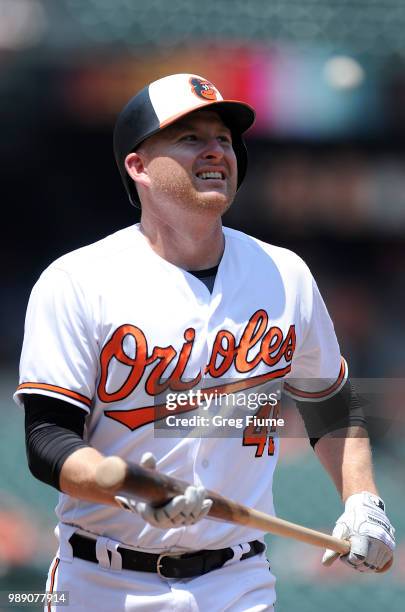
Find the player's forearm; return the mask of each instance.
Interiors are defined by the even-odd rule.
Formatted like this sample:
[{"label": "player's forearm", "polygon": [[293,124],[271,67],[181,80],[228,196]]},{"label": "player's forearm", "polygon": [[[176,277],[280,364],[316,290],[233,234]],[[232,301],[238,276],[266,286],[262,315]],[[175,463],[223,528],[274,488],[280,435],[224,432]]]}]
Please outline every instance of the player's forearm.
[{"label": "player's forearm", "polygon": [[367,433],[362,427],[352,427],[346,430],[340,430],[324,436],[318,441],[315,447],[315,451],[320,461],[332,479],[344,502],[351,495],[365,490],[378,495],[378,491],[374,482],[371,451]]},{"label": "player's forearm", "polygon": [[62,467],[60,475],[60,489],[65,493],[77,498],[92,502],[114,505],[117,505],[113,495],[107,493],[98,486],[95,479],[95,474],[97,466],[105,458],[99,451],[91,447],[81,448],[74,452],[67,458]]}]

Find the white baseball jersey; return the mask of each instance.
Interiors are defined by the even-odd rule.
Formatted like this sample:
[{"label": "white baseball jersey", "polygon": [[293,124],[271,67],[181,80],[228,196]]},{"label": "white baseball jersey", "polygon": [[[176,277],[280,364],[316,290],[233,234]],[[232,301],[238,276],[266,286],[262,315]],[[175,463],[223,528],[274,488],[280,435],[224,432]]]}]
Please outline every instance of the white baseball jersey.
[{"label": "white baseball jersey", "polygon": [[[230,392],[273,389],[275,384],[293,379],[286,388],[293,397],[321,399],[339,391],[347,376],[331,321],[309,269],[299,257],[288,250],[272,246],[237,231],[224,227],[225,249],[211,294],[198,278],[161,258],[151,249],[138,224],[60,258],[44,271],[34,288],[28,305],[19,386],[14,399],[21,404],[23,393],[43,394],[61,399],[88,412],[84,440],[106,455],[117,455],[130,462],[139,462],[143,453],[150,450],[157,456],[157,470],[191,483],[200,484],[258,510],[273,514],[272,481],[279,445],[269,435],[269,429],[246,425],[231,435],[193,437],[184,432],[176,438],[167,427],[162,437],[154,427],[170,414],[158,399],[171,390],[188,390],[198,385]],[[263,537],[257,530],[222,522],[203,520],[192,526],[163,530],[155,529],[136,515],[111,506],[90,503],[62,494],[56,510],[60,521],[147,551],[221,548]],[[193,406],[182,407],[192,415]],[[212,417],[212,405],[204,412]]]}]

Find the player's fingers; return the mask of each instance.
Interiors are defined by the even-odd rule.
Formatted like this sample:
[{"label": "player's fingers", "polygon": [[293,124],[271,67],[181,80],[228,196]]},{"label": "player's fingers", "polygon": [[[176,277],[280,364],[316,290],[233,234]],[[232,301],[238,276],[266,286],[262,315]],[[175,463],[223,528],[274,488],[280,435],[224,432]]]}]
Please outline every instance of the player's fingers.
[{"label": "player's fingers", "polygon": [[144,520],[150,524],[155,527],[159,527],[159,525],[155,515],[154,510],[150,505],[143,502],[138,502],[136,505],[136,509],[138,513]]},{"label": "player's fingers", "polygon": [[153,508],[150,505],[143,502],[137,502],[136,505],[136,511],[144,520],[148,522],[154,526],[157,526],[155,517],[153,512]]},{"label": "player's fingers", "polygon": [[164,529],[175,525],[181,517],[180,513],[183,507],[184,503],[182,500],[183,496],[178,496],[161,508],[156,508],[143,502],[137,503],[137,511],[144,520],[155,527]]},{"label": "player's fingers", "polygon": [[199,520],[208,512],[212,505],[212,500],[205,500],[205,496],[206,492],[204,487],[199,487],[189,486],[183,495],[177,496],[162,507],[156,508],[143,502],[139,502],[135,503],[137,513],[146,521],[153,526],[161,529],[193,524]]},{"label": "player's fingers", "polygon": [[168,503],[164,506],[160,508],[154,510],[154,514],[156,518],[160,523],[164,523],[169,522],[172,526],[176,526],[184,524],[184,509],[186,505],[186,500],[184,495],[179,495],[174,498]]},{"label": "player's fingers", "polygon": [[205,516],[207,515],[212,506],[213,502],[213,500],[209,499],[205,499],[202,505],[201,511],[197,517],[195,522],[196,522],[200,520]]},{"label": "player's fingers", "polygon": [[206,492],[205,488],[201,486],[196,487],[194,486],[188,486],[185,492],[186,504],[184,511],[186,517],[187,523],[190,524],[197,521],[202,509],[205,498]]},{"label": "player's fingers", "polygon": [[343,562],[353,567],[359,572],[364,573],[374,572],[380,570],[389,562],[392,557],[392,551],[382,542],[364,535],[356,535],[352,536],[351,541],[352,544],[351,553],[341,558]]},{"label": "player's fingers", "polygon": [[359,534],[353,534],[350,539],[351,545],[351,549],[348,555],[349,561],[351,555],[356,555],[357,559],[359,557],[367,558],[369,546],[370,544],[370,540],[368,536]]},{"label": "player's fingers", "polygon": [[388,562],[392,556],[392,552],[386,544],[373,538],[370,538],[369,548],[367,557],[365,561],[365,565],[367,565],[373,569],[380,569],[384,567]]},{"label": "player's fingers", "polygon": [[391,550],[389,554],[384,555],[383,559],[379,564],[376,570],[378,572],[384,572],[386,571],[392,566],[393,562],[393,554]]},{"label": "player's fingers", "polygon": [[189,485],[185,491],[184,495],[186,499],[186,506],[185,510],[186,510],[188,514],[192,514],[200,509],[205,495],[205,491],[203,487],[190,486]]},{"label": "player's fingers", "polygon": [[383,550],[384,544],[374,540],[370,539],[368,554],[366,559],[366,563],[372,567],[376,568],[378,567],[378,563],[381,558],[384,554],[385,551]]},{"label": "player's fingers", "polygon": [[[368,553],[369,543],[369,539],[367,535],[353,534],[350,539],[351,545],[351,549],[349,553],[341,557],[341,560],[345,563],[357,569],[364,565],[364,562],[367,557]],[[364,566],[361,571],[369,571],[365,569],[368,566]]]},{"label": "player's fingers", "polygon": [[151,469],[155,469],[156,467],[156,457],[150,452],[146,452],[142,455],[141,459],[140,464],[143,467]]}]

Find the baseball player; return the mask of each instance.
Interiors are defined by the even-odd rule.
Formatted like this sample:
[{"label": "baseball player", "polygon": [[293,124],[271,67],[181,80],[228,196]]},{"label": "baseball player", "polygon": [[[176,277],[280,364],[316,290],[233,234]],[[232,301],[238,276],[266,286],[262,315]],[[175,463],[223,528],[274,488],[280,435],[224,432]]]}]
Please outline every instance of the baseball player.
[{"label": "baseball player", "polygon": [[[221,216],[230,206],[247,170],[247,156],[243,135],[254,121],[254,110],[245,103],[223,99],[215,85],[197,75],[175,74],[151,83],[131,99],[119,116],[114,131],[114,153],[130,201],[142,209],[141,222],[59,258],[44,271],[32,291],[28,307],[16,402],[25,407],[27,454],[33,475],[61,491],[57,508],[59,548],[50,568],[47,585],[49,592],[69,591],[69,605],[76,610],[221,611],[274,610],[276,580],[269,569],[262,533],[252,528],[211,520],[206,516],[211,505],[205,489],[211,489],[261,511],[273,514],[272,479],[278,455],[277,434],[265,425],[250,424],[229,436],[157,435],[157,425],[166,419],[160,399],[170,393],[188,392],[203,387],[226,388],[227,398],[236,388],[246,393],[274,390],[280,384],[298,403],[316,453],[335,483],[346,507],[333,533],[351,541],[351,552],[341,560],[360,572],[377,571],[391,563],[394,546],[393,531],[373,479],[369,443],[328,313],[309,269],[297,255],[221,225]],[[185,492],[159,508],[122,496],[114,497],[98,487],[95,475],[98,464],[111,454],[190,482]],[[270,402],[261,405],[255,415],[264,419],[272,409]],[[171,415],[196,409],[191,402],[178,406]],[[338,555],[326,550],[323,563],[331,564]],[[46,609],[59,610],[56,600]]]}]

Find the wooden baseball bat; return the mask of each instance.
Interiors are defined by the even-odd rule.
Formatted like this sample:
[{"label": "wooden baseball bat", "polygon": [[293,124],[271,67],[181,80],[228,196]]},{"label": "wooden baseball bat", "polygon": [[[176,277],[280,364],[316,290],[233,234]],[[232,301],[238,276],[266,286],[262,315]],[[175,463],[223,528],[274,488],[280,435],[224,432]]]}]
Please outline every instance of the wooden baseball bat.
[{"label": "wooden baseball bat", "polygon": [[[158,506],[163,504],[175,496],[183,493],[189,484],[185,482],[133,463],[127,463],[120,458],[112,456],[103,460],[97,468],[96,479],[99,486],[113,495],[121,493],[131,494],[131,496]],[[274,534],[295,539],[315,546],[328,548],[340,554],[347,554],[350,550],[350,542],[334,537],[250,508],[222,496],[215,492],[207,490],[207,497],[214,501],[208,515],[213,518],[246,526]]]}]

